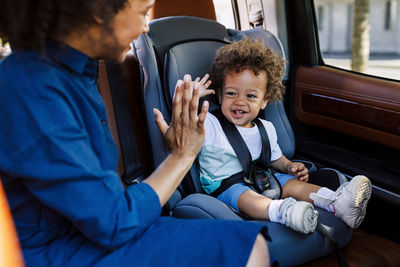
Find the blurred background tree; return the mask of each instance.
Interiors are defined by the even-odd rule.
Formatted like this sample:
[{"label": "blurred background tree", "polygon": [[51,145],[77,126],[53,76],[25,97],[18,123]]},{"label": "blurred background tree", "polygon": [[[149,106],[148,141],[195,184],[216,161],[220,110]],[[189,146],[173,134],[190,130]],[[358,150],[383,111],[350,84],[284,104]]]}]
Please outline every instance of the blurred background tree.
[{"label": "blurred background tree", "polygon": [[351,69],[358,72],[365,72],[368,63],[370,50],[370,30],[369,13],[370,5],[369,0],[355,0],[354,5],[354,20],[352,45],[351,56]]}]

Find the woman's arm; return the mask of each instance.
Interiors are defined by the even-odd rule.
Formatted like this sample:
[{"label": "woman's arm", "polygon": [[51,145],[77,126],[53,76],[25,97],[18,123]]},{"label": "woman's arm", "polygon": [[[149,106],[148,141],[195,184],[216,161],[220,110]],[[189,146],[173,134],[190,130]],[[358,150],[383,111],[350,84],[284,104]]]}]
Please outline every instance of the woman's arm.
[{"label": "woman's arm", "polygon": [[197,114],[199,99],[199,87],[198,82],[192,83],[190,75],[185,75],[184,81],[179,80],[176,87],[173,102],[173,111],[171,124],[167,125],[160,111],[156,109],[154,110],[157,124],[164,137],[167,144],[171,151],[171,153],[167,158],[156,170],[153,174],[143,181],[152,187],[157,194],[160,200],[160,204],[164,205],[181,182],[184,176],[190,168],[200,150],[204,140],[205,134],[204,122],[208,108],[208,101],[204,102],[199,117]]}]

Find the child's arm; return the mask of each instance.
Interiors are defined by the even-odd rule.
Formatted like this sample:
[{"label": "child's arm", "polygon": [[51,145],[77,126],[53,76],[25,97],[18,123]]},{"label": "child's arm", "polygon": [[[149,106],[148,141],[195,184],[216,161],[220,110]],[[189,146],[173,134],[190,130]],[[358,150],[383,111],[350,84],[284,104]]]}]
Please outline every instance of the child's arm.
[{"label": "child's arm", "polygon": [[283,155],[279,158],[280,159],[271,162],[271,166],[276,169],[285,173],[295,176],[300,180],[306,182],[307,182],[309,177],[308,172],[308,170],[303,163],[299,162],[293,162],[289,160]]},{"label": "child's arm", "polygon": [[199,86],[199,90],[200,95],[199,96],[200,98],[210,94],[215,94],[215,91],[212,89],[208,89],[208,88],[211,84],[211,80],[208,80],[209,76],[209,74],[205,74],[203,78],[197,77],[194,82],[194,86]]}]

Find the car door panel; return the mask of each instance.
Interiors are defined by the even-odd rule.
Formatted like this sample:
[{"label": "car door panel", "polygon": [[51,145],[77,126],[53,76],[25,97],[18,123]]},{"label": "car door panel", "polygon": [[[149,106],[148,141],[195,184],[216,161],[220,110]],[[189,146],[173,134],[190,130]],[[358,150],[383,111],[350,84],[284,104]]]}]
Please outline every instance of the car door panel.
[{"label": "car door panel", "polygon": [[300,66],[297,70],[295,85],[295,115],[298,120],[304,123],[337,131],[357,137],[389,146],[398,149],[400,148],[400,84],[392,81],[375,79],[367,76],[352,73],[325,66],[315,67],[310,67]]}]

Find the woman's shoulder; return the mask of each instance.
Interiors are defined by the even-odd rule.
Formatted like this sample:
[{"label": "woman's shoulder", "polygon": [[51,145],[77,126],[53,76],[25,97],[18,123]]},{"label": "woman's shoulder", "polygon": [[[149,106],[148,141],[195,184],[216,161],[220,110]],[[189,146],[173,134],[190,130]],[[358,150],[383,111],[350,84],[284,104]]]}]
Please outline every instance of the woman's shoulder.
[{"label": "woman's shoulder", "polygon": [[62,72],[59,66],[46,57],[41,55],[37,52],[33,51],[20,51],[11,54],[2,60],[0,64],[0,82],[4,88],[11,87],[15,90],[22,90],[28,88],[39,87],[47,87],[53,84],[56,79],[60,76]]}]

